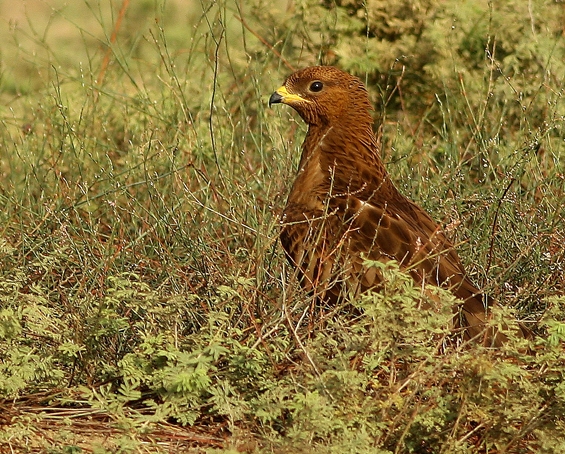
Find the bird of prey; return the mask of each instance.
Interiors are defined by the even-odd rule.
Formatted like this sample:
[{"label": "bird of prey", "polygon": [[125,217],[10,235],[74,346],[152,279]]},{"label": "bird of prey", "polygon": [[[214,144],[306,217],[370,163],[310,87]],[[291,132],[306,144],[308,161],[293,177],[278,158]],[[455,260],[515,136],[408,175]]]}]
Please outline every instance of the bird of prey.
[{"label": "bird of prey", "polygon": [[282,86],[271,95],[268,104],[282,103],[291,106],[308,125],[298,169],[283,215],[280,239],[290,263],[299,269],[302,286],[327,301],[338,301],[345,294],[358,294],[369,289],[378,290],[383,278],[377,267],[367,265],[367,260],[384,262],[395,260],[424,290],[427,283],[450,290],[462,303],[454,309],[454,327],[464,330],[464,339],[479,339],[487,345],[500,346],[506,337],[485,328],[493,302],[467,276],[456,251],[439,225],[421,208],[399,192],[393,183],[381,159],[376,137],[373,131],[372,107],[365,87],[359,78],[331,66],[316,66],[299,70],[288,77]]}]

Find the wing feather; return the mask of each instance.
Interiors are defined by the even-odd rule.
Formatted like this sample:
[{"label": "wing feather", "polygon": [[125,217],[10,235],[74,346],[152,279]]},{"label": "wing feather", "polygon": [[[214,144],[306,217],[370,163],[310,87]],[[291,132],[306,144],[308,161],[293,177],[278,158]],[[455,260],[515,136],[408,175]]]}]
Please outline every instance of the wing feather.
[{"label": "wing feather", "polygon": [[440,227],[421,209],[406,199],[403,203],[408,203],[410,209],[398,210],[389,204],[379,205],[361,200],[353,196],[332,199],[326,213],[320,212],[308,217],[301,208],[289,204],[285,212],[286,221],[281,232],[281,241],[289,259],[300,271],[302,285],[309,290],[316,289],[317,294],[335,300],[344,292],[358,293],[371,289],[378,289],[382,282],[382,277],[376,268],[365,266],[365,259],[382,261],[395,260],[420,284],[431,284],[448,289],[463,301],[460,320],[456,317],[455,326],[463,325],[467,327],[467,337],[473,337],[484,331],[488,301],[479,289],[468,279],[456,252]]}]

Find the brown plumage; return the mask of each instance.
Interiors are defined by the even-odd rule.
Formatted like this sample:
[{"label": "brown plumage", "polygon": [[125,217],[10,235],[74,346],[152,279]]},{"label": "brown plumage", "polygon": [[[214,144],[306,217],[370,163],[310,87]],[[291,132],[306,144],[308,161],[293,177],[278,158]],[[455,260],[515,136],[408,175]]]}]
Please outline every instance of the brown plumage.
[{"label": "brown plumage", "polygon": [[318,294],[323,299],[336,301],[344,292],[357,293],[373,288],[378,289],[381,279],[376,268],[364,266],[364,258],[382,261],[396,260],[419,284],[431,284],[451,290],[463,302],[454,319],[455,327],[465,326],[465,338],[479,338],[490,345],[501,345],[504,335],[486,332],[484,327],[491,302],[468,278],[456,252],[442,230],[427,213],[400,193],[393,184],[381,160],[376,138],[372,128],[371,106],[366,89],[359,79],[336,68],[319,66],[306,68],[289,76],[281,87],[270,96],[269,104],[284,103],[295,109],[308,125],[297,175],[291,189],[283,215],[283,225],[280,237],[289,261],[300,270],[302,285]]}]

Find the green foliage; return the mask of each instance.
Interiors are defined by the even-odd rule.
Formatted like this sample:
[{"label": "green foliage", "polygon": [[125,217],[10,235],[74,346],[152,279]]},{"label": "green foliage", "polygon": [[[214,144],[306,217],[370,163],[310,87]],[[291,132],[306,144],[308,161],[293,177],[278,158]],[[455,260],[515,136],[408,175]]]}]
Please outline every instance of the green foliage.
[{"label": "green foliage", "polygon": [[[168,1],[131,2],[114,39],[118,12],[105,2],[76,2],[38,14],[33,8],[0,34],[8,44],[2,49],[0,125],[0,390],[3,430],[0,445],[16,452],[138,452],[148,446],[165,452],[154,440],[190,439],[167,450],[177,452],[197,444],[230,452],[368,452],[373,453],[560,452],[565,450],[564,324],[563,173],[564,9],[558,1],[295,1],[281,6],[262,0],[191,3]],[[449,331],[454,296],[438,289],[420,289],[393,264],[373,263],[387,279],[384,289],[338,307],[320,308],[298,288],[277,244],[278,218],[293,174],[303,130],[290,110],[265,110],[268,97],[290,71],[285,62],[297,67],[320,63],[336,64],[364,79],[376,108],[376,126],[386,164],[399,188],[445,223],[472,278],[503,304],[491,323],[517,317],[538,322],[531,344],[513,337],[501,351],[463,344]],[[78,420],[106,438],[85,437]]]}]

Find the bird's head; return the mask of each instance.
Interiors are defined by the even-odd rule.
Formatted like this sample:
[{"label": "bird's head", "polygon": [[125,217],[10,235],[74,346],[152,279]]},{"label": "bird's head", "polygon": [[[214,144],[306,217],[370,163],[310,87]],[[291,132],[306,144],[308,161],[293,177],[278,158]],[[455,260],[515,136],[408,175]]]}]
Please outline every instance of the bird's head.
[{"label": "bird's head", "polygon": [[269,100],[269,105],[277,103],[284,103],[295,109],[308,125],[334,125],[347,117],[356,116],[368,117],[370,122],[370,113],[371,107],[366,89],[360,79],[331,66],[314,66],[300,70],[290,75],[285,81],[283,85],[272,94]]}]

